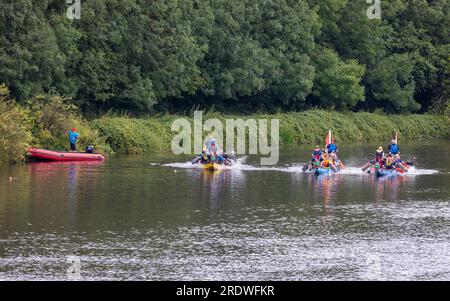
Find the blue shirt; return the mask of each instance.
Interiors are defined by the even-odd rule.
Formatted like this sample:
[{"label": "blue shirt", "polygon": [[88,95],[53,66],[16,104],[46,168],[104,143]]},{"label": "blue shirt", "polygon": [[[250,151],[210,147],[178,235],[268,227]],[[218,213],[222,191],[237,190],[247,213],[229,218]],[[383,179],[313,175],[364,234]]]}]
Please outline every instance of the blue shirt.
[{"label": "blue shirt", "polygon": [[322,153],[321,149],[314,149],[312,155],[315,156],[321,156],[322,154]]},{"label": "blue shirt", "polygon": [[69,139],[70,143],[75,144],[76,144],[77,140],[79,136],[79,134],[75,132],[72,132],[70,129],[69,134]]},{"label": "blue shirt", "polygon": [[334,143],[330,143],[332,144],[327,145],[328,152],[335,152],[337,151],[337,147]]},{"label": "blue shirt", "polygon": [[388,147],[388,149],[391,153],[395,155],[396,154],[398,154],[400,150],[398,145],[394,143],[391,143]]}]

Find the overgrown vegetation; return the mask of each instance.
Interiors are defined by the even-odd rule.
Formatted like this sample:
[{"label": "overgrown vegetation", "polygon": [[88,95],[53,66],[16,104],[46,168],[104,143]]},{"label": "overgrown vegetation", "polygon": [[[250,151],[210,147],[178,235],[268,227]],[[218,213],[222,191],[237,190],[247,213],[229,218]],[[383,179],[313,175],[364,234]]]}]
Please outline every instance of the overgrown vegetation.
[{"label": "overgrown vegetation", "polygon": [[94,145],[98,151],[107,154],[111,152],[111,149],[100,136],[97,130],[91,127],[88,121],[79,115],[76,108],[65,99],[58,96],[37,96],[22,105],[17,104],[14,100],[10,98],[8,88],[4,85],[0,85],[0,161],[8,161],[19,162],[24,160],[28,146],[59,150],[67,150],[68,144],[68,130],[74,126],[81,135],[79,142],[79,146]]},{"label": "overgrown vegetation", "polygon": [[[26,149],[30,146],[61,150],[68,150],[68,130],[74,126],[81,135],[78,143],[80,148],[93,144],[97,151],[107,154],[114,152],[133,154],[170,151],[171,140],[175,134],[171,131],[172,122],[181,116],[193,122],[192,117],[172,115],[161,115],[144,118],[134,118],[125,115],[121,116],[110,114],[98,119],[88,121],[79,115],[76,108],[65,99],[59,96],[37,96],[21,105],[10,98],[8,88],[4,85],[0,85],[0,161],[12,161],[19,162],[25,159]],[[401,139],[421,139],[441,137],[450,137],[450,115],[391,115],[360,112],[339,113],[334,111],[309,110],[302,112],[244,115],[226,115],[216,112],[205,113],[204,118],[219,118],[225,126],[225,119],[269,119],[276,118],[280,120],[280,140],[283,147],[314,143],[323,141],[324,133],[331,128],[338,142],[377,141],[389,139],[392,131],[399,131]]]},{"label": "overgrown vegetation", "polygon": [[[93,143],[100,152],[136,153],[169,150],[171,137],[170,124],[178,116],[162,114],[183,114],[193,108],[208,110],[215,109],[219,118],[242,116],[246,118],[279,118],[281,122],[281,141],[284,146],[321,141],[326,130],[331,127],[339,141],[358,141],[387,139],[392,130],[398,130],[404,139],[449,137],[450,93],[450,17],[450,0],[407,0],[381,1],[381,20],[370,20],[366,13],[369,6],[366,0],[166,0],[150,1],[128,0],[98,0],[82,1],[82,19],[70,21],[66,16],[68,4],[60,0],[3,0],[0,11],[0,83],[7,84],[0,87],[0,160],[22,161],[27,145],[56,149],[67,149],[67,131],[75,126],[81,134],[80,147]],[[128,112],[129,116],[115,116],[104,112]],[[399,115],[416,112],[425,115]],[[150,114],[155,117],[132,118]]]},{"label": "overgrown vegetation", "polygon": [[[280,141],[283,147],[323,142],[324,136],[328,129],[332,129],[337,142],[381,141],[390,139],[393,131],[398,131],[401,140],[418,139],[426,139],[442,137],[446,138],[450,137],[450,117],[443,115],[392,115],[368,113],[340,113],[331,111],[315,110],[296,113],[261,114],[241,116],[237,115],[224,115],[216,113],[203,118],[219,118],[225,126],[225,119],[243,118],[266,119],[276,118],[280,120]],[[116,152],[125,153],[142,153],[166,151],[170,151],[171,141],[174,135],[171,131],[171,123],[182,116],[171,115],[167,116],[151,117],[139,119],[126,117],[104,117],[94,121],[93,126],[99,129],[101,134]],[[193,120],[188,117],[192,125]]]},{"label": "overgrown vegetation", "polygon": [[28,111],[15,103],[9,98],[9,91],[5,85],[0,85],[0,163],[6,161],[23,161],[25,152],[31,141],[31,123]]},{"label": "overgrown vegetation", "polygon": [[170,130],[170,123],[166,120],[160,120],[156,118],[138,119],[126,117],[104,117],[92,122],[93,126],[98,129],[99,133],[104,137],[107,142],[115,152],[132,154],[159,151],[166,151],[170,150],[170,145],[173,135]]}]

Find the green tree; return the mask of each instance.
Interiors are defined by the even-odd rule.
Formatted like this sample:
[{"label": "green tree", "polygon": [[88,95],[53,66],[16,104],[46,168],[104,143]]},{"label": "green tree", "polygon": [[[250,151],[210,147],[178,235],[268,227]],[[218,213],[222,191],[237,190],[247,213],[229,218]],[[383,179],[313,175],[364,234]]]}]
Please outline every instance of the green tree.
[{"label": "green tree", "polygon": [[415,83],[413,77],[413,65],[408,54],[395,54],[383,59],[369,74],[368,81],[372,89],[373,97],[386,107],[392,111],[403,112],[417,111],[421,107],[414,99],[414,95]]},{"label": "green tree", "polygon": [[364,66],[358,64],[357,60],[350,60],[346,62],[342,61],[336,53],[329,49],[324,49],[315,56],[317,72],[313,90],[313,95],[317,97],[321,105],[327,107],[335,107],[338,109],[344,109],[353,108],[358,101],[364,101],[364,87],[360,84],[365,72]]}]

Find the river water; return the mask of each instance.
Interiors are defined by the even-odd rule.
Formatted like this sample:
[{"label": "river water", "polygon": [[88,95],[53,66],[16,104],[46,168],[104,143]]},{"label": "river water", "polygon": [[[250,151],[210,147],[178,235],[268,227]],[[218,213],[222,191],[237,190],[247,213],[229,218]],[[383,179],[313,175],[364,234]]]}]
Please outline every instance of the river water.
[{"label": "river water", "polygon": [[113,156],[103,163],[31,163],[26,165],[0,167],[0,280],[59,280],[74,279],[89,280],[450,280],[450,140],[405,143],[401,145],[404,156],[417,155],[417,164],[411,172],[401,177],[380,179],[361,173],[359,169],[375,150],[376,144],[341,147],[340,153],[348,167],[344,174],[320,177],[301,173],[301,162],[305,162],[310,150],[305,147],[283,151],[276,167],[260,167],[258,157],[243,157],[235,168],[214,173],[202,171],[184,163],[190,158],[164,154],[137,156]]}]

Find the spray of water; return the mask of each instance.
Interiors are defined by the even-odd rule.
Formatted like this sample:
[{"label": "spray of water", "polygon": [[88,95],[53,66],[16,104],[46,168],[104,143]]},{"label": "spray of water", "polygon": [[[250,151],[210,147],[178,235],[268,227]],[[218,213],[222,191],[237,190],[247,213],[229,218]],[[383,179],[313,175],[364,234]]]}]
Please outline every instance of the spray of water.
[{"label": "spray of water", "polygon": [[[307,163],[296,163],[292,165],[284,167],[274,166],[254,166],[246,164],[247,157],[242,157],[237,160],[233,166],[223,166],[223,169],[228,170],[256,171],[275,171],[291,173],[303,173],[302,167]],[[190,162],[186,162],[184,163],[170,163],[166,164],[150,163],[151,166],[158,165],[168,167],[184,169],[191,169],[200,168],[199,164],[193,164]],[[419,169],[415,167],[411,167],[408,172],[402,175],[403,176],[430,175],[439,173],[439,170],[427,169]],[[339,174],[352,175],[365,175],[369,176],[368,174],[363,172],[360,167],[354,167],[348,166],[339,172]]]}]

